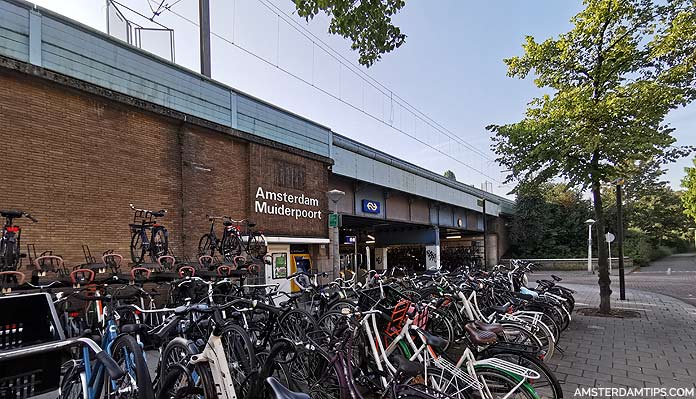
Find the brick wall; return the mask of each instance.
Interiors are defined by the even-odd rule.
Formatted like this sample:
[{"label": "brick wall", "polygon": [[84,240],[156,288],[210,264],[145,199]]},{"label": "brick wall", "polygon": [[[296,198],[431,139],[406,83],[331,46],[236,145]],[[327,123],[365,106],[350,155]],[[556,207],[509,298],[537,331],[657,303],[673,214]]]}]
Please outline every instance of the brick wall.
[{"label": "brick wall", "polygon": [[[251,216],[250,191],[269,171],[265,159],[287,160],[306,166],[308,190],[321,200],[322,215],[327,207],[325,197],[328,171],[322,162],[233,138],[217,131],[198,127],[27,75],[0,68],[0,122],[3,172],[0,176],[0,209],[17,208],[31,212],[40,222],[33,225],[22,219],[16,222],[23,227],[23,244],[34,243],[37,251],[52,250],[64,257],[70,267],[83,260],[81,244],[89,245],[94,255],[111,248],[128,258],[130,237],[128,225],[133,219],[128,203],[150,209],[166,208],[169,213],[160,221],[170,230],[170,242],[177,254],[193,255],[199,239],[209,228],[205,214],[228,214],[239,219]],[[278,223],[272,219],[259,219],[259,227],[279,234],[327,237],[325,217],[320,223]],[[255,169],[250,176],[250,164]]]},{"label": "brick wall", "polygon": [[[250,203],[249,207],[250,217],[263,227],[265,235],[276,235],[314,237],[328,237],[328,222],[327,218],[328,204],[327,192],[329,172],[327,166],[320,162],[308,159],[271,148],[251,143],[249,147],[249,167],[251,171],[249,189]],[[278,204],[311,211],[321,211],[321,218],[296,218],[255,212],[255,202],[257,191],[260,186],[264,190],[272,190],[298,196],[304,195],[318,200],[319,207],[277,202]],[[294,174],[301,176],[290,182],[278,183],[279,173],[287,175]],[[277,203],[274,201],[266,201],[269,205]]]}]

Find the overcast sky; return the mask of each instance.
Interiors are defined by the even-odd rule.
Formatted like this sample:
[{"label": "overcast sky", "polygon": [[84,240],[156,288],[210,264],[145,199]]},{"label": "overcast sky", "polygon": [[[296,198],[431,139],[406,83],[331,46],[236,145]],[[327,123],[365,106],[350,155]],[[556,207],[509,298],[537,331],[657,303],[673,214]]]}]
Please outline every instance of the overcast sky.
[{"label": "overcast sky", "polygon": [[[408,1],[395,21],[408,36],[405,44],[369,69],[350,66],[348,62],[357,65],[357,54],[351,51],[346,40],[326,34],[326,18],[306,23],[293,14],[293,3],[287,0],[211,0],[213,78],[231,86],[325,125],[337,132],[439,173],[451,168],[459,181],[479,187],[485,181],[492,183],[492,192],[505,195],[513,186],[503,184],[504,174],[492,159],[490,134],[484,128],[489,124],[515,122],[522,118],[528,101],[540,94],[531,81],[507,78],[503,58],[521,54],[521,44],[527,34],[542,40],[570,29],[569,18],[580,10],[581,1],[531,0],[522,2],[506,0],[475,1],[452,0]],[[155,20],[175,31],[176,63],[194,70],[199,68],[197,27],[182,17],[197,23],[197,0],[164,0],[175,13],[164,11]],[[35,0],[38,4],[106,32],[106,0]],[[669,120],[676,129],[677,145],[696,145],[696,105],[670,114]],[[691,159],[685,159],[669,166],[667,178],[676,189]],[[143,44],[152,51],[165,56],[163,36],[143,35]],[[122,4],[152,16],[147,0],[119,0]],[[146,27],[155,25],[122,9],[128,18]],[[393,98],[397,95],[417,110],[408,110]],[[338,55],[326,51],[320,41],[329,45]],[[368,74],[374,81],[352,71],[358,69]],[[296,29],[293,20],[309,31]],[[425,114],[415,118],[415,111]]]}]

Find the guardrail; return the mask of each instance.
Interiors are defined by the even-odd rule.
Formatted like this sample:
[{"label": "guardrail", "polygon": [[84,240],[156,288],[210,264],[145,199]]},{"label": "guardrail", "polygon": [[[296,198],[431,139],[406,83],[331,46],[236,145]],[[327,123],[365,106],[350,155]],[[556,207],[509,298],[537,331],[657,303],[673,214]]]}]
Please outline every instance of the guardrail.
[{"label": "guardrail", "polygon": [[[587,258],[561,258],[559,259],[543,258],[537,259],[519,259],[521,260],[535,263],[540,267],[536,270],[587,270]],[[633,259],[629,257],[624,257],[624,264],[625,268],[632,268],[634,265]],[[611,260],[612,269],[618,269],[618,257],[612,257]],[[596,270],[598,266],[598,259],[593,257],[592,261],[594,270]],[[501,259],[500,263],[508,265],[511,259]]]}]

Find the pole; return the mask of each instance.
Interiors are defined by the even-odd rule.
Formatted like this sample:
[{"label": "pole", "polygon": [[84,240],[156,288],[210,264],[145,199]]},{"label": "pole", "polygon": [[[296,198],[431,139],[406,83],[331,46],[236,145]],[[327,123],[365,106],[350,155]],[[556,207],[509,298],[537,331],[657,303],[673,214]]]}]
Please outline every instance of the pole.
[{"label": "pole", "polygon": [[358,237],[357,232],[355,237],[354,244],[354,268],[353,272],[357,274],[358,268],[358,260],[357,243]]},{"label": "pole", "polygon": [[626,300],[625,289],[624,264],[623,241],[624,231],[623,227],[622,204],[622,197],[621,186],[619,183],[616,188],[617,214],[617,225],[618,233],[617,242],[618,246],[619,270],[620,296],[620,300]]},{"label": "pole", "polygon": [[612,267],[611,250],[611,243],[609,242],[607,242],[608,246],[608,254],[609,270],[610,275],[612,271]]},{"label": "pole", "polygon": [[487,270],[488,265],[487,242],[487,230],[486,203],[486,199],[484,198],[482,202],[483,220],[483,241],[484,263],[484,270]]},{"label": "pole", "polygon": [[592,224],[588,224],[588,259],[587,264],[588,272],[590,272],[594,274],[594,272],[592,264],[592,231],[591,233],[592,228]]},{"label": "pole", "polygon": [[201,74],[207,77],[211,77],[211,49],[210,38],[211,34],[210,29],[210,11],[209,0],[199,0],[200,49]]},{"label": "pole", "polygon": [[[332,262],[333,276],[334,280],[339,277],[340,269],[340,248],[339,244],[340,232],[338,225],[336,222],[336,226],[330,228],[331,237],[330,238],[330,254]],[[333,214],[337,216],[337,204],[335,201],[334,204]]]}]

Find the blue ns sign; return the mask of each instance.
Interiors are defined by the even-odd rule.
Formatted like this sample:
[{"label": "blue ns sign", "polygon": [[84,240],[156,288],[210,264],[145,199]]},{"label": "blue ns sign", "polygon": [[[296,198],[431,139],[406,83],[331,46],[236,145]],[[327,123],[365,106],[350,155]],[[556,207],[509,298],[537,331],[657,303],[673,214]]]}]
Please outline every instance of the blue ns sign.
[{"label": "blue ns sign", "polygon": [[379,214],[380,212],[380,202],[364,199],[362,201],[362,211],[366,213]]}]

